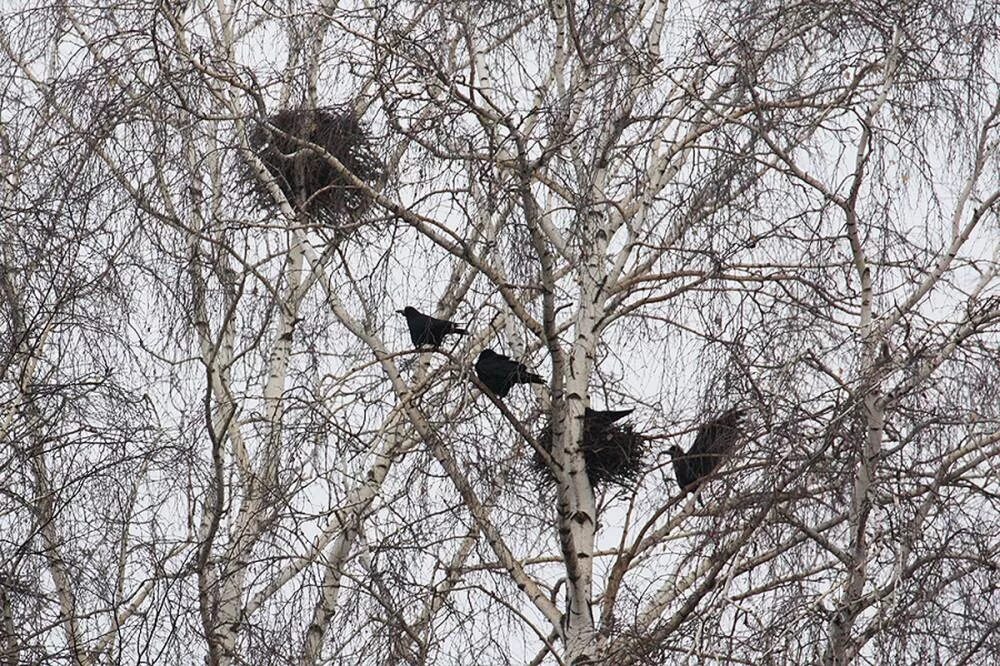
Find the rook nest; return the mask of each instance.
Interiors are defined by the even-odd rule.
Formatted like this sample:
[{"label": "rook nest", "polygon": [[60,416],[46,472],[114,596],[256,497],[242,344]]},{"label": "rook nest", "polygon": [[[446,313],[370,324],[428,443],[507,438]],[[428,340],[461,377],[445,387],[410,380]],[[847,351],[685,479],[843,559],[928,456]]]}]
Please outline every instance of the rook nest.
[{"label": "rook nest", "polygon": [[[314,109],[285,109],[271,116],[266,121],[281,131],[274,131],[262,122],[249,136],[250,145],[291,204],[314,220],[334,226],[357,223],[371,205],[372,199],[365,191],[351,184],[327,158],[324,153],[303,145],[294,139],[315,144],[337,160],[359,179],[375,186],[384,176],[383,165],[376,155],[368,132],[355,116],[353,109],[347,107]],[[274,200],[265,183],[261,182],[251,171],[248,178],[252,190],[263,208],[273,208]]]},{"label": "rook nest", "polygon": [[[610,483],[626,488],[632,487],[638,479],[644,468],[647,450],[645,438],[628,423],[585,427],[582,446],[588,477],[592,486],[596,487]],[[556,477],[536,451],[533,457],[533,466],[542,479],[552,484],[556,483]],[[552,452],[552,429],[549,423],[540,434],[537,441],[548,452]]]}]

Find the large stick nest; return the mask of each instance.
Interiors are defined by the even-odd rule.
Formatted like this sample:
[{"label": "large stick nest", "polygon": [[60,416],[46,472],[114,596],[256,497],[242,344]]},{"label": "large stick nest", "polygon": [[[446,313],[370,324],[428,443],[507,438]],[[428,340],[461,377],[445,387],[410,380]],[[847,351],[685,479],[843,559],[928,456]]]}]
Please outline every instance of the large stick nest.
[{"label": "large stick nest", "polygon": [[[596,487],[610,483],[626,488],[634,486],[645,468],[646,455],[648,451],[645,438],[628,423],[584,427],[582,446],[588,478],[592,486]],[[533,459],[533,466],[544,480],[552,484],[556,483],[556,477],[536,450]],[[550,423],[542,431],[537,440],[540,446],[551,454],[552,450],[552,429]]]},{"label": "large stick nest", "polygon": [[[291,204],[314,221],[339,227],[357,224],[372,205],[372,198],[364,190],[351,184],[328,159],[328,155],[336,159],[356,177],[367,184],[375,186],[384,176],[382,162],[378,159],[368,132],[348,106],[315,109],[285,109],[271,116],[252,131],[249,137],[250,145]],[[249,182],[261,206],[269,210],[276,204],[265,182],[251,175]],[[315,144],[319,149],[301,143]]]}]

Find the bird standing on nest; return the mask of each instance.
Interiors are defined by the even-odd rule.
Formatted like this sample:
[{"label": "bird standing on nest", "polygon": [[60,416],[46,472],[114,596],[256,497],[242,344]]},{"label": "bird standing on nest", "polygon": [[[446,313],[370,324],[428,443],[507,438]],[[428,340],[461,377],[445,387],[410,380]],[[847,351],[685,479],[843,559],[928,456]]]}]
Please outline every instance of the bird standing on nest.
[{"label": "bird standing on nest", "polygon": [[484,349],[479,356],[475,365],[475,370],[479,380],[491,390],[497,397],[502,398],[506,397],[513,386],[518,383],[523,384],[529,383],[546,384],[545,380],[539,375],[529,372],[526,366],[522,363],[514,361],[508,357],[497,353],[490,349]]},{"label": "bird standing on nest", "polygon": [[619,410],[594,410],[588,407],[585,410],[583,431],[585,447],[593,449],[601,447],[603,440],[607,440],[611,436],[610,429],[613,423],[632,413],[635,409]]},{"label": "bird standing on nest", "polygon": [[422,313],[412,306],[407,306],[402,310],[397,310],[398,314],[403,314],[406,318],[411,340],[416,348],[429,345],[435,349],[439,348],[445,336],[449,334],[456,334],[463,335],[468,333],[456,323],[446,320],[438,319]]},{"label": "bird standing on nest", "polygon": [[[632,413],[634,409],[614,410],[597,410],[586,408],[583,421],[583,430],[579,445],[583,453],[586,472],[592,487],[614,484],[626,489],[633,488],[643,471],[646,452],[646,438],[629,423],[617,423],[622,419]],[[548,460],[536,452],[534,459],[534,468],[541,473],[544,479],[553,482],[557,480],[556,470],[552,469]],[[553,453],[553,433],[551,421],[538,436],[538,443],[546,452]]]},{"label": "bird standing on nest", "polygon": [[699,427],[694,444],[686,454],[676,444],[668,449],[671,456],[677,482],[683,492],[695,492],[704,481],[724,460],[734,447],[741,435],[740,422],[745,413],[744,409],[732,408],[716,419],[705,423]]},{"label": "bird standing on nest", "polygon": [[588,407],[585,410],[585,428],[604,428],[632,413],[634,408],[623,410],[595,410]]}]

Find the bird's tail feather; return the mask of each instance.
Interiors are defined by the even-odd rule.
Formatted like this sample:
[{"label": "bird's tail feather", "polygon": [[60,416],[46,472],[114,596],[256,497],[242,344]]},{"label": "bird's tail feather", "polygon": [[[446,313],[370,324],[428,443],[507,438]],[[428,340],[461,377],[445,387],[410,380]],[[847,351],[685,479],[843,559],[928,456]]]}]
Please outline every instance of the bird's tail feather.
[{"label": "bird's tail feather", "polygon": [[522,377],[524,377],[523,382],[526,383],[544,384],[547,383],[542,377],[536,374],[532,373],[527,373]]}]

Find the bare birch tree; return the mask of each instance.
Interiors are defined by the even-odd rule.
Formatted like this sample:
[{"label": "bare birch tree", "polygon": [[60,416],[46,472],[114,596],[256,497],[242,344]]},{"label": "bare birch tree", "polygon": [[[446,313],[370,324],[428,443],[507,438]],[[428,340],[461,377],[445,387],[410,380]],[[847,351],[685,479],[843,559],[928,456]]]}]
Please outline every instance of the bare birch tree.
[{"label": "bare birch tree", "polygon": [[[988,1],[619,3],[603,2],[294,2],[162,2],[156,5],[6,4],[0,26],[0,173],[3,345],[0,351],[0,663],[416,664],[909,663],[992,663],[1000,657],[1000,510],[995,477],[1000,453],[1000,70],[996,11]],[[648,451],[637,479],[593,486],[584,455],[585,410],[628,408]],[[678,490],[666,448],[691,445],[699,424],[735,405],[749,414],[737,451],[695,494]],[[474,377],[473,362],[485,347],[521,361],[548,380],[497,399]],[[397,310],[407,305],[464,323],[470,335],[450,337],[439,352],[414,350]],[[346,149],[320,136],[330,122]]]}]

